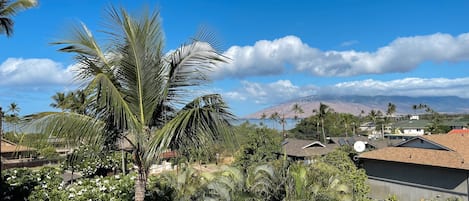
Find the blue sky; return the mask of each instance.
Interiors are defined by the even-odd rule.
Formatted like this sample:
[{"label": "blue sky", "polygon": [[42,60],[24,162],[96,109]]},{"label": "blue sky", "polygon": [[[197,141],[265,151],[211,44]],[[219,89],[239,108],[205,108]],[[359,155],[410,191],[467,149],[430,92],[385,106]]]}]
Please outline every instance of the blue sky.
[{"label": "blue sky", "polygon": [[0,105],[5,108],[13,101],[21,107],[21,115],[50,110],[51,97],[56,92],[76,89],[76,85],[71,82],[73,75],[69,68],[74,64],[72,55],[58,52],[58,47],[48,44],[66,37],[71,23],[84,22],[94,34],[103,29],[105,9],[109,4],[121,5],[131,12],[137,13],[145,5],[159,8],[166,36],[166,47],[168,51],[177,48],[195,33],[200,26],[207,26],[216,34],[222,45],[224,53],[233,60],[230,64],[220,66],[212,73],[213,83],[204,90],[223,94],[234,112],[241,117],[272,105],[303,96],[319,94],[336,94],[434,96],[451,95],[469,98],[469,11],[469,1],[374,1],[336,0],[298,1],[275,0],[255,1],[246,0],[236,1],[208,1],[171,0],[151,1],[99,1],[91,0],[67,1],[39,0],[39,7],[19,13],[15,18],[14,36],[10,38],[0,34]]}]

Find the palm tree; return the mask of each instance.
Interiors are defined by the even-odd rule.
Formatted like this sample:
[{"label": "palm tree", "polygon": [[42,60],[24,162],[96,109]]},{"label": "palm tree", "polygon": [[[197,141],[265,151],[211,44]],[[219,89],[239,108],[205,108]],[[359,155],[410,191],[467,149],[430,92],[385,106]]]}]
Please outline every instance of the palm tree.
[{"label": "palm tree", "polygon": [[285,117],[284,113],[283,115],[282,113],[282,117],[279,118],[279,124],[283,125],[282,126],[282,133],[284,138],[286,138],[285,126],[287,123]]},{"label": "palm tree", "polygon": [[51,107],[59,109],[62,111],[65,111],[69,107],[67,98],[66,97],[65,93],[59,92],[56,93],[56,94],[51,97],[52,98],[54,102],[50,104]]},{"label": "palm tree", "polygon": [[272,125],[274,129],[275,124],[280,117],[279,113],[277,112],[272,113],[270,116],[271,121],[272,119]]},{"label": "palm tree", "polygon": [[321,103],[320,103],[318,112],[317,114],[321,121],[322,135],[322,142],[325,143],[326,137],[325,135],[324,122],[325,117],[331,112],[332,112],[332,108],[331,110],[328,105]]},{"label": "palm tree", "polygon": [[268,116],[264,113],[262,113],[260,118],[262,121],[262,125],[265,125],[265,120],[267,117]]},{"label": "palm tree", "polygon": [[292,106],[292,110],[295,114],[294,119],[297,120],[298,120],[299,116],[298,118],[298,114],[300,114],[304,113],[304,112],[301,106],[297,103],[296,103]]},{"label": "palm tree", "polygon": [[389,101],[386,113],[388,116],[392,116],[392,113],[393,115],[396,111],[396,105],[390,102]]},{"label": "palm tree", "polygon": [[14,21],[10,18],[14,16],[19,12],[23,10],[37,6],[37,1],[35,0],[19,0],[12,2],[7,1],[9,0],[0,0],[0,34],[6,34],[8,38],[9,37],[12,36],[13,32]]},{"label": "palm tree", "polygon": [[[50,133],[83,142],[102,146],[106,126],[112,126],[122,131],[119,136],[131,145],[133,160],[138,175],[135,182],[135,200],[140,201],[144,200],[149,168],[153,163],[159,161],[161,153],[169,148],[182,149],[189,147],[200,149],[207,147],[216,140],[222,140],[230,136],[229,121],[235,119],[219,94],[210,94],[198,97],[191,101],[187,98],[194,94],[189,90],[208,81],[204,73],[227,59],[214,50],[209,43],[197,39],[204,39],[199,37],[168,54],[163,53],[164,38],[158,12],[143,12],[141,19],[130,16],[124,8],[118,9],[111,7],[108,11],[113,29],[105,32],[109,34],[111,43],[105,53],[85,24],[75,29],[73,38],[55,43],[66,46],[59,51],[74,53],[76,58],[81,65],[76,79],[89,81],[84,90],[89,95],[92,108],[88,116],[70,112],[38,114],[32,124],[42,133]],[[112,121],[105,120],[112,116]]]},{"label": "palm tree", "polygon": [[15,102],[12,102],[8,107],[7,113],[8,112],[10,112],[12,116],[18,116],[21,109]]},{"label": "palm tree", "polygon": [[19,113],[21,109],[15,102],[12,102],[8,107],[7,111],[5,111],[10,113],[10,114],[6,119],[9,123],[13,124],[13,133],[16,134],[16,127],[19,120]]},{"label": "palm tree", "polygon": [[86,115],[86,106],[88,97],[87,97],[86,93],[82,90],[76,90],[78,91],[73,91],[68,93],[66,96],[67,101],[69,105],[68,105],[70,110],[77,113]]}]

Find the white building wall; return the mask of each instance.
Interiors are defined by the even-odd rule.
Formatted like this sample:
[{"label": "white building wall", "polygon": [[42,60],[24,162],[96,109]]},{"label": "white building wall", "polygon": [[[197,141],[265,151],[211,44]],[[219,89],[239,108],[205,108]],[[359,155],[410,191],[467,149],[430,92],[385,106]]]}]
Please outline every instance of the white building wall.
[{"label": "white building wall", "polygon": [[403,132],[404,134],[413,135],[424,135],[424,129],[412,128],[405,128],[404,130],[403,128]]}]

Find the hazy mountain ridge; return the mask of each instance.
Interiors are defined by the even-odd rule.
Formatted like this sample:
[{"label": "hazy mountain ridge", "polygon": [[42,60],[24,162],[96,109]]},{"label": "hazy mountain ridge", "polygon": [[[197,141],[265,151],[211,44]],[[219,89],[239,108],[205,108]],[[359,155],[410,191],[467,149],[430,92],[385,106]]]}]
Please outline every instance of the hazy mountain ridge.
[{"label": "hazy mountain ridge", "polygon": [[[439,97],[433,96],[418,97],[402,96],[365,96],[351,95],[345,96],[326,95],[322,96],[310,96],[296,99],[258,111],[245,117],[246,118],[261,118],[263,112],[269,118],[272,113],[277,112],[287,118],[292,118],[296,115],[302,118],[312,115],[312,109],[318,109],[320,103],[326,104],[337,112],[346,113],[350,113],[358,116],[362,110],[367,114],[372,110],[380,110],[385,113],[390,102],[396,105],[396,114],[413,114],[417,112],[412,109],[412,105],[425,104],[440,113],[469,113],[469,99],[452,96],[443,96]],[[292,110],[293,104],[298,104],[303,108],[304,112],[303,114],[295,114]],[[424,111],[418,109],[417,113],[423,113]]]}]

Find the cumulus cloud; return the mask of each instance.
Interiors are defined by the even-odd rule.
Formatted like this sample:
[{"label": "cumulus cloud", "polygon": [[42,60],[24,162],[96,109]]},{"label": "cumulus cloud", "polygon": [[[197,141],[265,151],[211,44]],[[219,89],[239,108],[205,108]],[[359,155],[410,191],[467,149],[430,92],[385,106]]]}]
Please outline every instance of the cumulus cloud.
[{"label": "cumulus cloud", "polygon": [[280,80],[269,83],[261,83],[246,81],[241,81],[241,86],[237,90],[222,93],[224,97],[230,100],[245,102],[261,105],[272,105],[277,104],[298,98],[314,95],[354,95],[373,96],[377,95],[396,96],[408,96],[412,97],[427,96],[457,96],[463,98],[469,98],[469,77],[451,79],[447,78],[406,78],[387,81],[383,81],[370,79],[355,81],[338,83],[333,85],[319,87],[312,85],[305,85],[301,86],[293,84],[290,80]]},{"label": "cumulus cloud", "polygon": [[344,82],[322,88],[317,92],[320,94],[352,95],[395,95],[416,97],[421,96],[456,96],[464,98],[469,98],[469,77],[457,78],[453,79],[445,78],[407,78],[388,81],[382,81],[370,79],[360,81]]},{"label": "cumulus cloud", "polygon": [[457,36],[453,36],[449,34],[438,33],[430,35],[397,38],[386,46],[379,48],[374,52],[349,50],[347,51],[325,51],[309,46],[301,41],[301,39],[295,36],[288,36],[271,41],[265,40],[258,41],[252,46],[234,46],[228,49],[224,54],[233,59],[231,63],[218,67],[213,73],[214,79],[221,79],[227,77],[232,77],[241,78],[251,76],[276,75],[283,73],[290,66],[300,72],[307,72],[315,76],[349,76],[367,74],[377,74],[399,72],[407,72],[415,68],[423,62],[457,62],[469,60],[469,33],[461,34]]},{"label": "cumulus cloud", "polygon": [[234,100],[243,101],[251,101],[257,104],[268,104],[279,103],[296,98],[307,96],[315,93],[316,87],[312,85],[301,86],[297,86],[293,84],[290,80],[277,80],[279,81],[268,83],[261,83],[246,81],[241,81],[242,86],[234,91],[228,92],[223,93],[224,97]]},{"label": "cumulus cloud", "polygon": [[74,66],[70,66],[64,69],[61,64],[52,60],[48,59],[31,59],[13,58],[9,58],[0,65],[0,86],[17,87],[25,87],[29,86],[34,87],[42,86],[59,85],[64,85],[71,84],[73,79],[74,71],[73,72]]}]

